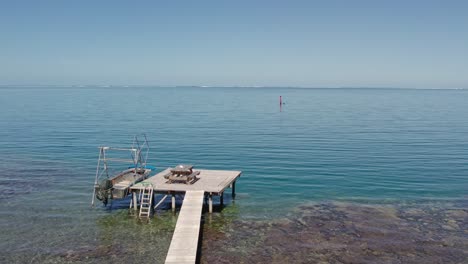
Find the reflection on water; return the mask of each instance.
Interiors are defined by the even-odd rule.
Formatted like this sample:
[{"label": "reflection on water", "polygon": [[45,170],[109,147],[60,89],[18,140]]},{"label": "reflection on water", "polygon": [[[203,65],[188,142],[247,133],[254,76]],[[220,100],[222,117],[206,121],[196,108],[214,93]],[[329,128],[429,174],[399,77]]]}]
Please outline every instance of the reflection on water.
[{"label": "reflection on water", "polygon": [[396,206],[382,205],[367,205],[335,202],[305,205],[301,206],[287,217],[269,221],[223,221],[222,217],[216,220],[224,223],[222,228],[213,228],[208,225],[204,225],[204,236],[201,263],[463,263],[468,257],[468,211],[463,204],[456,204],[439,206],[433,205],[400,205]]}]

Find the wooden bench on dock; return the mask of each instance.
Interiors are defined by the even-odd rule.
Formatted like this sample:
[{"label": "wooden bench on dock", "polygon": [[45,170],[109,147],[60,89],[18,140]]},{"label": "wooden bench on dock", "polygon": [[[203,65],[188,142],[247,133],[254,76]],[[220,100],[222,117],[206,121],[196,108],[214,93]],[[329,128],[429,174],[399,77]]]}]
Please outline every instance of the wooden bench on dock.
[{"label": "wooden bench on dock", "polygon": [[201,174],[200,173],[199,171],[193,171],[193,165],[179,165],[174,168],[170,169],[170,173],[164,175],[164,179],[168,179],[167,183],[171,184],[173,183],[177,183],[192,184],[198,180],[197,175]]}]

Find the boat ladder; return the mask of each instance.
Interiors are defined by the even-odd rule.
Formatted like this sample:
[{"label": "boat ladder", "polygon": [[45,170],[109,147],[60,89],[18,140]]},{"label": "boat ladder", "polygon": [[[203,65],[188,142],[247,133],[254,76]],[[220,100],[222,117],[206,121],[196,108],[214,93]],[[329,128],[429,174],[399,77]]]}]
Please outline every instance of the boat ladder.
[{"label": "boat ladder", "polygon": [[152,184],[145,183],[144,185],[143,183],[143,189],[140,190],[140,206],[139,217],[142,218],[149,218],[150,216],[151,208],[153,197],[153,188]]}]

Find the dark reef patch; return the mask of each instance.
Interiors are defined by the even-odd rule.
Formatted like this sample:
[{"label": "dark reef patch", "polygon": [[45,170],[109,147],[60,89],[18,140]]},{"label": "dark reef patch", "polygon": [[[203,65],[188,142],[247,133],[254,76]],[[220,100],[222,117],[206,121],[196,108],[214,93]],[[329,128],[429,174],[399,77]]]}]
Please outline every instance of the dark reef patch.
[{"label": "dark reef patch", "polygon": [[222,228],[213,228],[208,224],[204,224],[201,263],[468,263],[468,209],[454,207],[408,206],[386,206],[378,205],[372,206],[347,203],[327,203],[301,206],[293,213],[284,218],[271,221],[247,221],[237,220],[226,222]]}]

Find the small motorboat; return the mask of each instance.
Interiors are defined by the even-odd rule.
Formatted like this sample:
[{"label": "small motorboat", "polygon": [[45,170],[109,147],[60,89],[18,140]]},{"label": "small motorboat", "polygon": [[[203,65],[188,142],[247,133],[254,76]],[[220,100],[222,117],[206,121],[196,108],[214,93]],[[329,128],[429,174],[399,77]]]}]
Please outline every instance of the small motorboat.
[{"label": "small motorboat", "polygon": [[[131,186],[148,178],[152,170],[155,170],[155,167],[146,164],[146,162],[149,150],[149,146],[145,135],[143,141],[139,140],[136,135],[134,141],[132,148],[124,149],[126,148],[99,147],[100,151],[99,155],[93,194],[92,205],[94,205],[95,198],[101,201],[106,205],[110,199],[122,199],[127,197]],[[133,163],[133,165],[129,166],[124,170],[117,173],[112,176],[110,175],[109,164],[111,162],[118,162]],[[109,151],[125,151],[130,153],[131,159],[126,159],[110,158]]]}]

